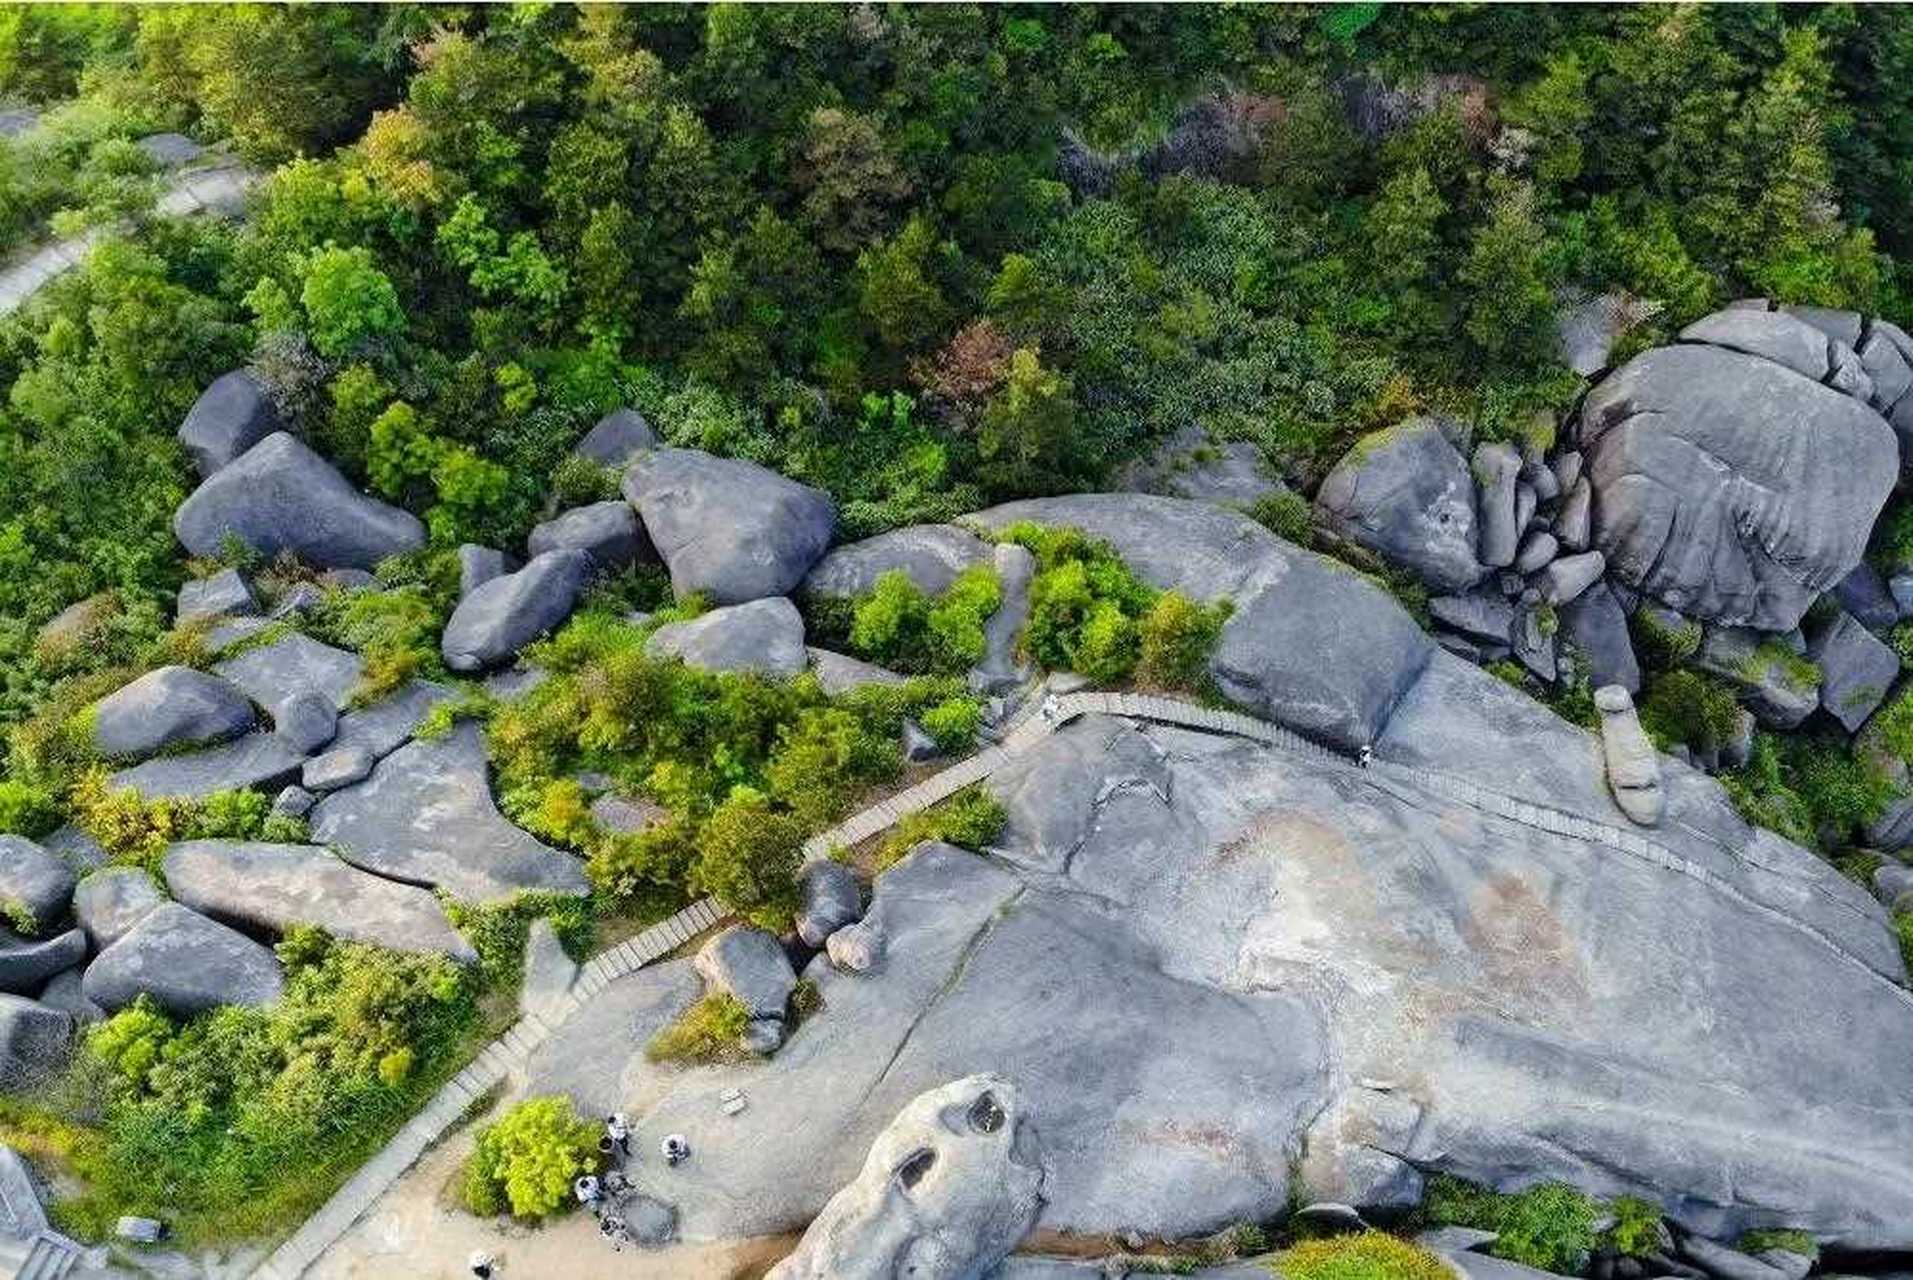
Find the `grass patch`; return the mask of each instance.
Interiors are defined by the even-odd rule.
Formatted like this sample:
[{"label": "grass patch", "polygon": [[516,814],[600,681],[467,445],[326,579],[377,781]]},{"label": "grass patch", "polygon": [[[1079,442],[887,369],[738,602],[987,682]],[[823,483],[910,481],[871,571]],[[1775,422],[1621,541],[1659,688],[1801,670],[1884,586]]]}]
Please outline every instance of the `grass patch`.
[{"label": "grass patch", "polygon": [[1007,813],[994,796],[978,785],[965,788],[936,805],[906,818],[896,826],[878,850],[875,860],[876,870],[881,871],[894,865],[920,843],[937,840],[972,849],[983,848],[998,837],[1007,821]]},{"label": "grass patch", "polygon": [[1429,1184],[1423,1208],[1431,1222],[1467,1226],[1499,1233],[1487,1251],[1504,1259],[1564,1275],[1579,1275],[1597,1243],[1595,1225],[1601,1213],[1600,1203],[1567,1184],[1547,1182],[1515,1194],[1501,1194],[1448,1175],[1437,1175]]},{"label": "grass patch", "polygon": [[1446,1265],[1437,1255],[1408,1241],[1376,1230],[1300,1242],[1276,1256],[1270,1270],[1288,1280],[1452,1280]]},{"label": "grass patch", "polygon": [[674,1021],[659,1031],[645,1047],[645,1056],[650,1062],[689,1065],[747,1061],[751,1055],[742,1047],[741,1039],[750,1021],[748,1011],[736,998],[725,992],[715,992],[701,998]]},{"label": "grass patch", "polygon": [[1818,1244],[1812,1235],[1804,1231],[1785,1229],[1761,1229],[1746,1232],[1739,1239],[1735,1247],[1740,1251],[1751,1255],[1772,1249],[1782,1250],[1810,1258],[1817,1258],[1819,1254]]}]

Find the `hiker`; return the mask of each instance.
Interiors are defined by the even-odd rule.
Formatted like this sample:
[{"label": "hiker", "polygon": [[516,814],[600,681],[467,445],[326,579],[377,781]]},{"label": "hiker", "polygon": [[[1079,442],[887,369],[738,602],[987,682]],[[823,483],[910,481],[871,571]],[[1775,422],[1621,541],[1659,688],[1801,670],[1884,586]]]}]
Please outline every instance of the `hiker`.
[{"label": "hiker", "polygon": [[480,1280],[490,1280],[495,1274],[497,1263],[490,1254],[481,1249],[473,1251],[469,1259],[469,1268],[473,1276]]},{"label": "hiker", "polygon": [[601,1235],[611,1243],[614,1252],[621,1252],[624,1245],[630,1242],[630,1236],[624,1219],[614,1215],[605,1215],[600,1222]]},{"label": "hiker", "polygon": [[630,1190],[632,1185],[627,1176],[620,1169],[614,1168],[605,1173],[602,1179],[602,1189],[606,1198],[613,1199],[620,1197]]},{"label": "hiker", "polygon": [[689,1157],[690,1151],[689,1143],[681,1134],[670,1134],[661,1142],[661,1152],[668,1166],[674,1167]]},{"label": "hiker", "polygon": [[630,1127],[627,1118],[621,1113],[613,1113],[605,1118],[605,1133],[623,1157],[629,1158],[630,1153]]},{"label": "hiker", "polygon": [[1046,694],[1040,706],[1040,713],[1045,723],[1052,725],[1056,724],[1058,715],[1056,701],[1053,695]]},{"label": "hiker", "polygon": [[1364,744],[1361,748],[1358,755],[1358,762],[1361,768],[1367,769],[1371,764],[1373,757],[1373,751],[1372,746]]},{"label": "hiker", "polygon": [[574,1181],[574,1193],[578,1202],[587,1207],[596,1215],[602,1200],[602,1193],[599,1180],[593,1175],[583,1174]]}]

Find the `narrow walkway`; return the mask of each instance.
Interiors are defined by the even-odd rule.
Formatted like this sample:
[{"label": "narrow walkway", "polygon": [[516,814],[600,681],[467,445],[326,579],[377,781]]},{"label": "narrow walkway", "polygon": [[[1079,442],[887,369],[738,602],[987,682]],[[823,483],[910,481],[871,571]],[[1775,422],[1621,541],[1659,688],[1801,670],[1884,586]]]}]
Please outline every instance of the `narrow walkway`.
[{"label": "narrow walkway", "polygon": [[[534,1049],[611,982],[668,953],[725,917],[721,907],[705,898],[585,965],[573,989],[542,1018],[527,1015],[448,1083],[425,1109],[253,1273],[256,1280],[295,1280],[393,1185],[476,1099],[524,1064]],[[1359,769],[1355,761],[1280,726],[1244,714],[1161,696],[1127,693],[1081,692],[1053,698],[1046,717],[1037,698],[998,745],[991,745],[808,840],[802,848],[806,862],[829,857],[835,849],[859,844],[988,776],[1075,719],[1087,714],[1103,714],[1237,736],[1314,761]],[[1755,912],[1810,937],[1908,1002],[1913,997],[1809,924],[1751,898],[1721,878],[1642,834],[1518,799],[1450,774],[1375,760],[1362,774],[1391,793],[1403,781],[1503,820],[1601,845],[1665,870],[1688,876]]]},{"label": "narrow walkway", "polygon": [[[155,210],[163,216],[187,216],[204,213],[230,217],[241,209],[246,194],[260,180],[260,173],[230,160],[215,167],[177,173],[156,203]],[[95,227],[79,235],[40,246],[0,269],[0,316],[12,312],[46,284],[84,262],[91,250],[112,232],[109,228]]]}]

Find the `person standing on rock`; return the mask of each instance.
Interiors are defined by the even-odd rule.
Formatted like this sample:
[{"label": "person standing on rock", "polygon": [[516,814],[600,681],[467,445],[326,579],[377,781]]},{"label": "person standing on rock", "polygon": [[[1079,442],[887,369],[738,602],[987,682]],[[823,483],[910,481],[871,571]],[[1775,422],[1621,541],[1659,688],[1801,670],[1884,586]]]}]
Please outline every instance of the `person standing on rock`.
[{"label": "person standing on rock", "polygon": [[622,1158],[630,1158],[630,1127],[626,1116],[621,1113],[613,1113],[605,1118],[605,1132]]},{"label": "person standing on rock", "polygon": [[497,1261],[487,1252],[481,1249],[472,1251],[468,1261],[470,1271],[477,1280],[492,1280],[498,1269]]},{"label": "person standing on rock", "polygon": [[1360,750],[1358,756],[1358,763],[1361,768],[1366,769],[1371,765],[1373,758],[1373,746],[1364,744]]},{"label": "person standing on rock", "polygon": [[690,1145],[683,1135],[674,1133],[666,1137],[661,1144],[661,1152],[668,1166],[675,1167],[690,1156]]},{"label": "person standing on rock", "polygon": [[595,1216],[599,1213],[602,1200],[602,1193],[599,1181],[594,1175],[583,1174],[574,1181],[574,1193],[579,1204],[588,1208]]}]

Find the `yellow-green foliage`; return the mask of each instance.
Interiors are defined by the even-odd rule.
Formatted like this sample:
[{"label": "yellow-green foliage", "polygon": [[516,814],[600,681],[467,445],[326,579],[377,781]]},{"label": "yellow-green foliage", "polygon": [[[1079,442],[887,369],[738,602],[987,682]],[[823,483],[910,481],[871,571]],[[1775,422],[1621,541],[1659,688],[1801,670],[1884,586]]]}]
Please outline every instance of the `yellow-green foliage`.
[{"label": "yellow-green foliage", "polygon": [[271,812],[271,798],[251,790],[217,792],[198,799],[174,798],[143,799],[134,788],[113,788],[105,771],[97,766],[82,776],[69,795],[76,823],[99,843],[112,863],[142,866],[155,873],[168,844],[178,840],[222,838],[301,842],[308,836],[305,820]]},{"label": "yellow-green foliage", "polygon": [[992,567],[981,563],[964,571],[935,600],[919,589],[902,569],[890,570],[880,576],[869,594],[853,602],[848,638],[851,649],[859,655],[904,672],[959,674],[981,659],[985,651],[984,627],[1001,602],[1000,587]]},{"label": "yellow-green foliage", "polygon": [[1437,1175],[1429,1183],[1423,1209],[1432,1222],[1466,1226],[1497,1232],[1499,1237],[1487,1248],[1496,1256],[1558,1274],[1573,1275],[1580,1273],[1596,1243],[1595,1223],[1600,1215],[1599,1203],[1563,1182],[1544,1183],[1514,1194],[1500,1194],[1447,1175]]},{"label": "yellow-green foliage", "polygon": [[538,1220],[575,1204],[571,1186],[576,1176],[598,1169],[597,1127],[578,1116],[569,1098],[560,1095],[527,1098],[481,1132],[467,1170],[465,1194],[468,1207],[480,1214],[497,1213],[501,1204],[515,1217]]},{"label": "yellow-green foliage", "polygon": [[895,827],[878,851],[875,861],[878,870],[886,869],[900,860],[913,848],[924,841],[939,840],[966,848],[980,849],[997,838],[1007,820],[1007,812],[991,793],[978,786],[970,786],[929,809],[910,815]]},{"label": "yellow-green foliage", "polygon": [[1436,1255],[1410,1242],[1382,1232],[1371,1230],[1355,1234],[1303,1241],[1275,1256],[1270,1269],[1285,1280],[1452,1280],[1446,1266]]},{"label": "yellow-green foliage", "polygon": [[1739,1239],[1736,1246],[1742,1253],[1755,1254],[1772,1249],[1783,1250],[1809,1258],[1817,1258],[1819,1253],[1818,1243],[1812,1235],[1804,1231],[1785,1229],[1763,1229],[1746,1232]]},{"label": "yellow-green foliage", "polygon": [[735,997],[725,992],[714,992],[695,1003],[676,1020],[659,1031],[645,1047],[647,1060],[688,1065],[741,1060],[746,1056],[740,1042],[749,1022],[749,1012]]},{"label": "yellow-green foliage", "polygon": [[802,826],[796,818],[773,808],[768,796],[742,786],[714,812],[702,832],[698,857],[692,872],[693,885],[765,927],[783,927],[796,904],[795,875],[801,863]]},{"label": "yellow-green foliage", "polygon": [[1641,723],[1663,750],[1682,743],[1702,751],[1722,746],[1732,738],[1739,725],[1739,705],[1732,691],[1713,677],[1682,668],[1656,677],[1640,705]]}]

